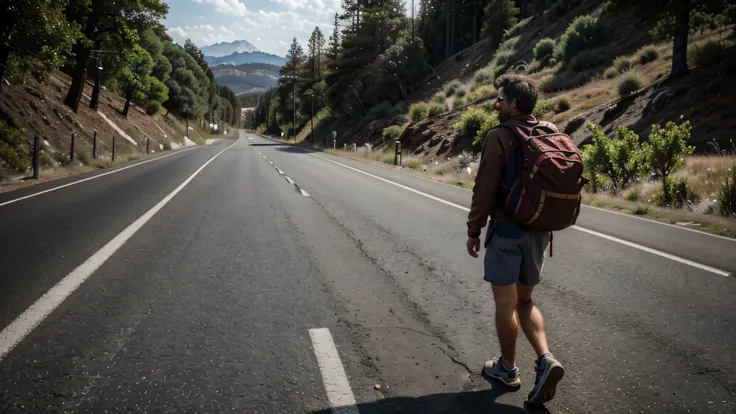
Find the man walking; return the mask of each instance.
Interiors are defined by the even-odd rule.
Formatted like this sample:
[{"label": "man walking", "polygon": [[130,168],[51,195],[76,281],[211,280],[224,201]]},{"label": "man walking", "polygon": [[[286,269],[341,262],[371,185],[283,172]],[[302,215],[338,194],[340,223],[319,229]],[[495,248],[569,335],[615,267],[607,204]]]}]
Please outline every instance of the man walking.
[{"label": "man walking", "polygon": [[[473,191],[471,207],[467,223],[468,232],[467,251],[472,257],[479,257],[481,231],[491,218],[485,241],[484,279],[491,284],[495,305],[495,322],[502,355],[486,363],[482,372],[483,376],[493,378],[513,387],[521,386],[518,369],[515,365],[518,328],[519,323],[537,354],[535,384],[527,399],[528,404],[541,404],[554,398],[557,383],[564,376],[564,369],[549,351],[543,316],[532,299],[533,288],[539,283],[546,251],[551,239],[551,230],[569,227],[574,221],[579,210],[579,200],[573,200],[575,190],[567,191],[573,194],[562,194],[556,191],[541,191],[541,195],[534,199],[535,185],[537,169],[549,168],[545,152],[536,147],[541,161],[527,165],[533,155],[526,152],[530,142],[540,135],[557,139],[570,140],[552,124],[537,120],[532,114],[538,98],[537,88],[529,78],[513,75],[503,75],[494,82],[499,94],[495,104],[501,125],[490,132],[485,141]],[[566,199],[578,203],[572,218],[549,217],[559,211],[575,208],[564,204]],[[574,171],[578,184],[585,182],[582,176],[582,158],[579,169]],[[531,210],[531,219],[517,220],[523,209]],[[560,204],[555,204],[557,195],[562,196]],[[545,199],[551,207],[544,209]],[[526,169],[522,178],[521,165]],[[562,144],[575,146],[571,141]]]}]

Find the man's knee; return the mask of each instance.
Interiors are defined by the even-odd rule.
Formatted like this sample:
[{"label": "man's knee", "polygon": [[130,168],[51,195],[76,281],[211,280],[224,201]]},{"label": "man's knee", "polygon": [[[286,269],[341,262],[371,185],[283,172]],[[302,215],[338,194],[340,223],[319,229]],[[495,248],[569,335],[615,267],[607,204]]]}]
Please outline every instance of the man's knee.
[{"label": "man's knee", "polygon": [[533,302],[531,295],[529,295],[525,297],[519,297],[517,301],[517,307],[523,307],[532,304]]}]

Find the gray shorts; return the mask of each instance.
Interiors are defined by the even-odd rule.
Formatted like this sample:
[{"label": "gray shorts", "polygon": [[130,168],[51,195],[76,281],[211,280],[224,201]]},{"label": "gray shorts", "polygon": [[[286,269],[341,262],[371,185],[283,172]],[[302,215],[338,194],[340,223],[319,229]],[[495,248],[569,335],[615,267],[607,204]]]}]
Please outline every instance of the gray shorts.
[{"label": "gray shorts", "polygon": [[502,286],[514,285],[517,281],[526,286],[536,286],[540,280],[545,256],[550,236],[549,232],[539,232],[526,229],[517,224],[508,222],[500,222],[488,229],[485,244],[486,251],[484,261],[485,280],[493,285]]}]

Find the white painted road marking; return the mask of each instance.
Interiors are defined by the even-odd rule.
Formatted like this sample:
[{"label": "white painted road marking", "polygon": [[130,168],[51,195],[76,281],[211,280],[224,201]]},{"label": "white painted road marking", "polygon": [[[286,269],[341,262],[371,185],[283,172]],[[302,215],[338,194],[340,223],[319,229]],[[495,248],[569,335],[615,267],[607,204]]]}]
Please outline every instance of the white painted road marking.
[{"label": "white painted road marking", "polygon": [[268,162],[272,165],[274,165],[272,161],[270,161]]},{"label": "white painted road marking", "polygon": [[53,311],[99,268],[128,240],[191,181],[210,163],[228,149],[239,142],[235,142],[212,157],[191,175],[173,191],[124,230],[54,286],[4,329],[0,333],[0,361],[24,338],[34,329]]},{"label": "white painted road marking", "polygon": [[284,172],[277,167],[275,167],[279,174],[281,175],[285,175]]},{"label": "white painted road marking", "polygon": [[286,176],[285,175],[286,180],[291,184],[294,185],[295,183],[290,177]]},{"label": "white painted road marking", "polygon": [[305,191],[303,189],[299,188],[300,191],[303,196],[308,197],[309,197],[309,194]]},{"label": "white painted road marking", "polygon": [[0,203],[0,207],[33,197],[68,187],[99,178],[135,167],[166,158],[170,156],[191,150],[198,147],[192,147],[178,151],[162,156],[154,158],[131,165],[120,168],[100,174],[73,182],[49,189],[45,190],[22,197],[4,202]]},{"label": "white painted road marking", "polygon": [[332,336],[327,328],[309,329],[310,335],[328,399],[333,413],[338,414],[359,414],[355,399],[335,345]]},{"label": "white painted road marking", "polygon": [[[573,229],[587,233],[634,248],[697,268],[722,276],[730,276],[729,272],[702,264],[651,248],[634,243],[591,230],[575,225]],[[468,208],[406,186],[383,178],[315,154],[309,154],[321,159],[379,180],[428,198],[456,208],[466,212],[471,210]]]}]

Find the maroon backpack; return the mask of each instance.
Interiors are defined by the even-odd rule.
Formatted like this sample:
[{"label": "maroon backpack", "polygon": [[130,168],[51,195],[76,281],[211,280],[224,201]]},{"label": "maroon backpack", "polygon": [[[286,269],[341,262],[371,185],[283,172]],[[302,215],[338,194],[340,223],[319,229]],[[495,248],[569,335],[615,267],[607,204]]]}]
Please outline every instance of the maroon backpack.
[{"label": "maroon backpack", "polygon": [[505,175],[502,186],[503,206],[510,220],[531,229],[539,231],[558,231],[574,225],[580,211],[581,203],[581,190],[588,181],[583,175],[583,160],[575,144],[568,135],[555,131],[550,124],[543,122],[535,125],[511,121],[504,122],[500,127],[510,128],[514,133],[517,142],[505,168]]}]

